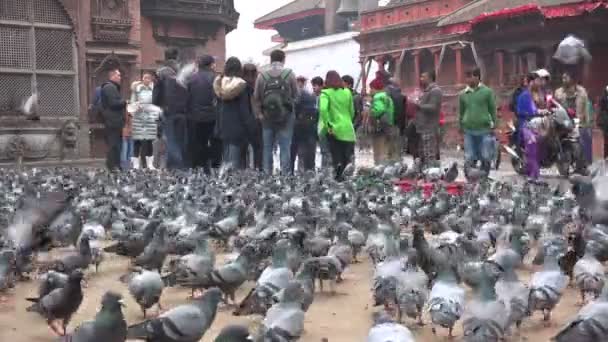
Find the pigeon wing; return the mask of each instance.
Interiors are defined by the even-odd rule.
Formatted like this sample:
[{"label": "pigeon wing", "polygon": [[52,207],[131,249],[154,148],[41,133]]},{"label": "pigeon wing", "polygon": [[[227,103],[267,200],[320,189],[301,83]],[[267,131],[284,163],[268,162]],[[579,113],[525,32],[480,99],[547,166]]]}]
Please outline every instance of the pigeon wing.
[{"label": "pigeon wing", "polygon": [[200,339],[205,332],[203,322],[204,318],[200,309],[193,305],[181,305],[161,315],[159,318],[162,322],[164,333],[176,341],[192,341]]}]

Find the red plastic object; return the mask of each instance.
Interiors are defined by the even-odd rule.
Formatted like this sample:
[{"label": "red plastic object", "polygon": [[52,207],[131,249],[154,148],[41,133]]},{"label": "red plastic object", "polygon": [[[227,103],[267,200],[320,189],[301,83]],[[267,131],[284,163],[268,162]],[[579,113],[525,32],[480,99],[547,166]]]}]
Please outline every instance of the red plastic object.
[{"label": "red plastic object", "polygon": [[454,196],[459,196],[463,195],[464,191],[464,183],[462,182],[454,182],[456,183],[451,183],[446,185],[446,189],[448,193]]},{"label": "red plastic object", "polygon": [[417,186],[416,182],[414,181],[402,179],[402,180],[396,182],[396,186],[398,186],[401,190],[401,191],[406,193],[409,192],[413,191]]},{"label": "red plastic object", "polygon": [[[423,195],[426,199],[427,198],[431,197],[436,188],[435,183],[419,183],[414,180],[404,179],[398,181],[394,184],[400,188],[400,190],[407,193],[420,188],[422,189]],[[455,196],[459,196],[463,195],[464,191],[464,182],[453,182],[445,185],[447,192],[451,195]]]}]

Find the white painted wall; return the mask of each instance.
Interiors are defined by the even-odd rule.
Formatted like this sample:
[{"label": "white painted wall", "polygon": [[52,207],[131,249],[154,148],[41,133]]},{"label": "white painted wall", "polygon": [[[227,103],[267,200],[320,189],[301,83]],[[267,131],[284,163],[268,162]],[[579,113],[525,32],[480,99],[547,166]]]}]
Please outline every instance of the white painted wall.
[{"label": "white painted wall", "polygon": [[[341,76],[349,74],[354,78],[356,83],[360,76],[361,72],[361,67],[359,63],[359,57],[360,49],[359,44],[352,38],[357,36],[358,32],[346,32],[342,33],[289,43],[283,50],[286,54],[286,66],[294,71],[296,75],[307,77],[310,81],[313,77],[320,76],[325,79],[327,71],[332,70],[336,70]],[[377,69],[376,63],[372,63],[372,67],[368,77],[368,83],[372,80]]]}]

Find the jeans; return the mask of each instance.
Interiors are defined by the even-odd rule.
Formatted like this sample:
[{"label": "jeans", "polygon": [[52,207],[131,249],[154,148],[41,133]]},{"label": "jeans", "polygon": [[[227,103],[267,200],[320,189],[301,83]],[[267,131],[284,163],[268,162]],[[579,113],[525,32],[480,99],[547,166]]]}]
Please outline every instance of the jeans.
[{"label": "jeans", "polygon": [[122,128],[109,127],[105,127],[104,132],[105,140],[107,147],[106,163],[106,167],[110,170],[114,170],[120,168],[122,141]]},{"label": "jeans", "polygon": [[187,137],[188,136],[187,121],[184,115],[172,115],[165,118],[163,126],[163,132],[166,138],[167,158],[167,167],[169,170],[178,169],[183,169],[187,166],[185,157]]},{"label": "jeans", "polygon": [[593,128],[587,127],[579,127],[580,137],[580,142],[582,153],[588,166],[592,163],[593,155]]},{"label": "jeans", "polygon": [[122,137],[121,151],[120,164],[122,169],[125,170],[130,169],[131,158],[134,156],[134,142],[132,138],[130,137]]},{"label": "jeans", "polygon": [[495,142],[495,137],[490,133],[465,132],[464,137],[465,160],[470,165],[474,165],[479,161],[481,161],[483,167],[489,171],[492,159],[496,152]]},{"label": "jeans", "polygon": [[283,127],[275,127],[268,125],[264,125],[263,130],[263,143],[264,147],[263,154],[263,161],[264,171],[268,174],[273,174],[273,153],[274,147],[277,142],[280,150],[280,169],[282,174],[286,175],[290,174],[291,154],[291,143],[292,143],[295,115],[291,114]]},{"label": "jeans", "polygon": [[187,148],[188,154],[191,164],[190,166],[194,168],[203,168],[205,172],[209,172],[210,168],[219,168],[222,157],[222,147],[221,140],[214,137],[215,122],[208,122],[188,121],[188,139]]},{"label": "jeans", "polygon": [[240,169],[243,167],[241,163],[243,146],[238,144],[235,144],[229,143],[225,145],[226,150],[225,151],[225,159],[226,163],[230,163],[234,169]]},{"label": "jeans", "polygon": [[295,162],[297,157],[298,163],[298,171],[307,171],[315,169],[315,164],[316,150],[317,144],[316,137],[305,137],[293,141],[291,147],[291,165],[290,163],[291,172],[293,172],[295,168]]},{"label": "jeans", "polygon": [[320,135],[318,139],[321,153],[321,167],[325,169],[325,168],[329,168],[332,165],[331,154],[326,135]]},{"label": "jeans", "polygon": [[354,142],[350,142],[342,141],[336,139],[332,136],[327,136],[328,145],[330,149],[335,173],[335,177],[337,181],[343,181],[343,173],[346,167],[350,162],[352,158],[354,151]]}]

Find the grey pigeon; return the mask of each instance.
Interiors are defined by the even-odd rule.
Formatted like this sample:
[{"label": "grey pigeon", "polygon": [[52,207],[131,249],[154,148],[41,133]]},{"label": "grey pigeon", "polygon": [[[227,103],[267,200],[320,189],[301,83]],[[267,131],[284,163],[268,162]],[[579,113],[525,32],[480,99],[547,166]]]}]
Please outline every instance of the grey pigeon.
[{"label": "grey pigeon", "polygon": [[553,339],[553,341],[560,342],[568,342],[572,341],[581,342],[590,342],[603,341],[608,338],[608,287],[606,284],[600,297],[596,300],[584,306],[578,313],[566,326],[561,329]]},{"label": "grey pigeon", "polygon": [[222,292],[217,288],[213,288],[206,291],[200,299],[196,299],[191,303],[178,306],[162,314],[158,317],[129,327],[127,334],[127,339],[138,339],[150,342],[197,342],[201,340],[214,321],[216,316],[218,305],[222,297]]},{"label": "grey pigeon", "polygon": [[558,257],[555,251],[550,250],[545,253],[545,259],[541,270],[533,274],[530,283],[530,291],[528,303],[530,312],[539,311],[543,312],[544,321],[548,323],[550,320],[552,311],[560,300],[563,293],[568,284],[568,278],[560,269],[558,263]]},{"label": "grey pigeon", "polygon": [[164,287],[163,281],[159,273],[155,271],[150,271],[143,269],[136,269],[131,275],[128,285],[129,292],[140,306],[145,319],[146,317],[147,310],[156,304],[158,304],[159,309],[162,310],[160,300]]},{"label": "grey pigeon", "polygon": [[228,302],[229,297],[235,305],[235,291],[247,280],[249,269],[254,266],[255,258],[255,251],[252,246],[246,245],[241,251],[236,260],[228,264],[219,267],[212,271],[209,278],[209,282],[203,286],[203,288],[218,287],[225,294],[225,302]]},{"label": "grey pigeon", "polygon": [[77,253],[70,254],[60,259],[53,262],[52,269],[56,271],[68,274],[77,269],[87,270],[92,261],[92,253],[90,245],[90,239],[88,235],[84,235],[81,239],[79,248]]},{"label": "grey pigeon", "polygon": [[40,283],[38,291],[38,297],[34,299],[27,299],[30,301],[35,302],[40,299],[44,297],[56,289],[65,287],[68,282],[68,275],[58,272],[51,270],[44,274],[40,278]]},{"label": "grey pigeon", "polygon": [[[75,270],[70,275],[67,284],[62,288],[55,289],[45,296],[35,301],[35,304],[25,310],[29,312],[37,312],[46,319],[49,326],[53,331],[62,336],[66,335],[66,329],[70,321],[72,316],[79,308],[83,298],[81,283],[83,279],[83,273],[79,270]],[[63,331],[57,330],[56,321],[61,320]]]},{"label": "grey pigeon", "polygon": [[164,276],[163,278],[167,286],[181,285],[190,287],[194,290],[209,282],[209,276],[215,265],[215,253],[209,248],[207,239],[203,236],[196,239],[196,246],[193,253],[185,255],[178,259],[170,263],[170,274]]},{"label": "grey pigeon", "polygon": [[285,289],[283,295],[281,302],[274,305],[269,309],[264,320],[262,329],[264,341],[275,341],[280,342],[295,341],[299,339],[303,332],[304,328],[304,321],[305,315],[301,305],[302,290],[301,285],[297,282],[290,282]]},{"label": "grey pigeon", "polygon": [[162,271],[163,265],[168,252],[167,242],[166,239],[167,231],[165,227],[161,225],[155,233],[153,240],[145,247],[143,253],[136,258],[134,264],[145,269]]},{"label": "grey pigeon", "polygon": [[127,324],[122,311],[123,304],[122,296],[113,292],[106,292],[102,298],[100,311],[96,315],[94,320],[83,322],[67,339],[67,341],[74,342],[122,342],[126,341],[127,331]]},{"label": "grey pigeon", "polygon": [[253,340],[247,327],[239,325],[228,325],[222,329],[218,335],[214,340],[214,342],[249,342],[253,341]]},{"label": "grey pigeon", "polygon": [[367,342],[415,342],[414,336],[408,328],[395,322],[385,313],[381,311],[374,319],[374,324],[370,330],[367,337]]}]

